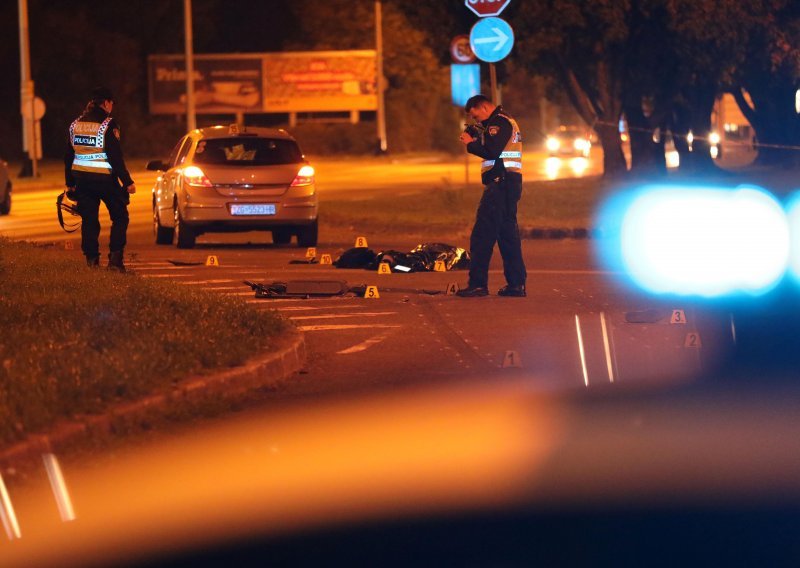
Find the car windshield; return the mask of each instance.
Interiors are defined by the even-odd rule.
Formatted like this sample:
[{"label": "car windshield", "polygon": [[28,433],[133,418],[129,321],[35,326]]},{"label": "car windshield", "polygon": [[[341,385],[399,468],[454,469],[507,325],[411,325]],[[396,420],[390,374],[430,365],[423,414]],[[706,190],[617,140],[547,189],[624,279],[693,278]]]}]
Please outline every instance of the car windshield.
[{"label": "car windshield", "polygon": [[255,137],[251,138],[236,137],[234,138],[216,138],[200,140],[195,151],[194,162],[198,164],[216,165],[257,166],[279,165],[303,162],[303,157],[297,144],[292,140]]}]

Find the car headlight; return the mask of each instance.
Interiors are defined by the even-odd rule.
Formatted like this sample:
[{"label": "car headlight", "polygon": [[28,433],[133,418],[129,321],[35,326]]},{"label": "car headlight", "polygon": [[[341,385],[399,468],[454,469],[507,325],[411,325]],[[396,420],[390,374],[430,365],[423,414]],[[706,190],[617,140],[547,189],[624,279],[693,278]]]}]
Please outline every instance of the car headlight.
[{"label": "car headlight", "polygon": [[584,151],[590,148],[589,141],[583,138],[575,138],[573,145],[576,151]]},{"label": "car headlight", "polygon": [[719,144],[721,140],[720,136],[718,132],[713,131],[711,132],[710,132],[708,140],[711,145],[717,145]]},{"label": "car headlight", "polygon": [[546,140],[546,146],[547,150],[553,152],[557,151],[560,147],[560,142],[557,138],[553,137],[548,137]]}]

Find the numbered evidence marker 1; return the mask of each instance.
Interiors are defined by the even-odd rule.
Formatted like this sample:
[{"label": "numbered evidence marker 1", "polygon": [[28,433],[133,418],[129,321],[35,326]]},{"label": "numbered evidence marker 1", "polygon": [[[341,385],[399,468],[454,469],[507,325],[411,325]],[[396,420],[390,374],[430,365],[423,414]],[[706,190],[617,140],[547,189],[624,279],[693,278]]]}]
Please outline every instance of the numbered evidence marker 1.
[{"label": "numbered evidence marker 1", "polygon": [[447,270],[446,267],[445,262],[441,260],[436,260],[434,266],[434,271],[437,272],[444,272]]},{"label": "numbered evidence marker 1", "polygon": [[332,259],[330,254],[323,254],[320,260],[320,264],[325,265],[331,265],[332,263]]},{"label": "numbered evidence marker 1", "polygon": [[702,342],[699,333],[695,332],[689,332],[685,338],[684,347],[689,348],[702,348]]},{"label": "numbered evidence marker 1", "polygon": [[306,258],[309,259],[315,259],[317,255],[317,252],[315,247],[309,247],[306,252]]},{"label": "numbered evidence marker 1", "polygon": [[205,263],[205,266],[214,266],[218,267],[219,265],[218,257],[214,255],[209,255]]},{"label": "numbered evidence marker 1", "polygon": [[364,297],[367,299],[380,299],[379,291],[377,286],[367,286]]},{"label": "numbered evidence marker 1", "polygon": [[458,285],[456,282],[448,283],[445,293],[448,296],[454,296],[459,289]]},{"label": "numbered evidence marker 1", "polygon": [[670,324],[686,324],[687,322],[685,312],[683,309],[673,309]]},{"label": "numbered evidence marker 1", "polygon": [[522,366],[520,357],[518,352],[514,351],[506,351],[503,362],[502,367],[505,368],[521,368]]},{"label": "numbered evidence marker 1", "polygon": [[390,264],[385,262],[381,262],[378,266],[378,271],[377,269],[378,274],[391,274],[391,268]]},{"label": "numbered evidence marker 1", "polygon": [[355,244],[355,248],[367,248],[368,246],[367,240],[366,237],[361,236],[356,238]]}]

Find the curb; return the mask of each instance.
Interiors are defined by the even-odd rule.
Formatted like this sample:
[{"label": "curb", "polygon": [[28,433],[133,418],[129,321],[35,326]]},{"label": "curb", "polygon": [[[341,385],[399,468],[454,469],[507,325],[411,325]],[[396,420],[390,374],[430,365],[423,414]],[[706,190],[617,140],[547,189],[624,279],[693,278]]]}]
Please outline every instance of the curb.
[{"label": "curb", "polygon": [[527,227],[525,228],[520,228],[520,237],[523,239],[583,239],[594,238],[598,236],[596,231],[585,228],[557,228],[535,227]]},{"label": "curb", "polygon": [[156,413],[163,416],[179,402],[197,405],[212,398],[216,401],[234,400],[246,392],[258,387],[275,386],[302,369],[306,361],[306,348],[303,334],[293,330],[287,337],[281,337],[278,350],[257,356],[241,365],[214,374],[190,377],[180,382],[169,392],[151,395],[138,400],[118,404],[111,407],[103,414],[78,417],[74,420],[57,423],[49,433],[29,436],[24,440],[0,451],[0,466],[4,470],[16,463],[38,459],[41,454],[54,452],[59,448],[91,436],[113,433],[114,425],[122,421],[129,423],[145,421]]}]

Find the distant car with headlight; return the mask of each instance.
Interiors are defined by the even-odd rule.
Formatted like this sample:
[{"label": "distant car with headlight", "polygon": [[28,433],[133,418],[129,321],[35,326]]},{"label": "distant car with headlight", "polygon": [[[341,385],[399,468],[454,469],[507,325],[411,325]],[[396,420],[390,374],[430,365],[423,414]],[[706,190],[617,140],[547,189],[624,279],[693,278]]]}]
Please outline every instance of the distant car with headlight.
[{"label": "distant car with headlight", "polygon": [[274,244],[288,244],[295,235],[299,246],[316,246],[318,238],[318,198],[315,185],[315,172],[302,153],[295,139],[284,130],[231,125],[211,127],[193,130],[180,139],[166,162],[158,160],[148,162],[147,170],[162,171],[153,188],[153,225],[156,244],[172,244],[174,240],[179,248],[193,248],[198,236],[211,232],[271,231]]},{"label": "distant car with headlight", "polygon": [[0,160],[0,215],[6,215],[10,213],[11,207],[11,197],[12,185],[10,179],[7,162]]},{"label": "distant car with headlight", "polygon": [[592,144],[590,132],[586,128],[567,126],[558,127],[560,128],[546,137],[545,144],[546,150],[550,156],[569,155],[584,157],[589,157]]}]

